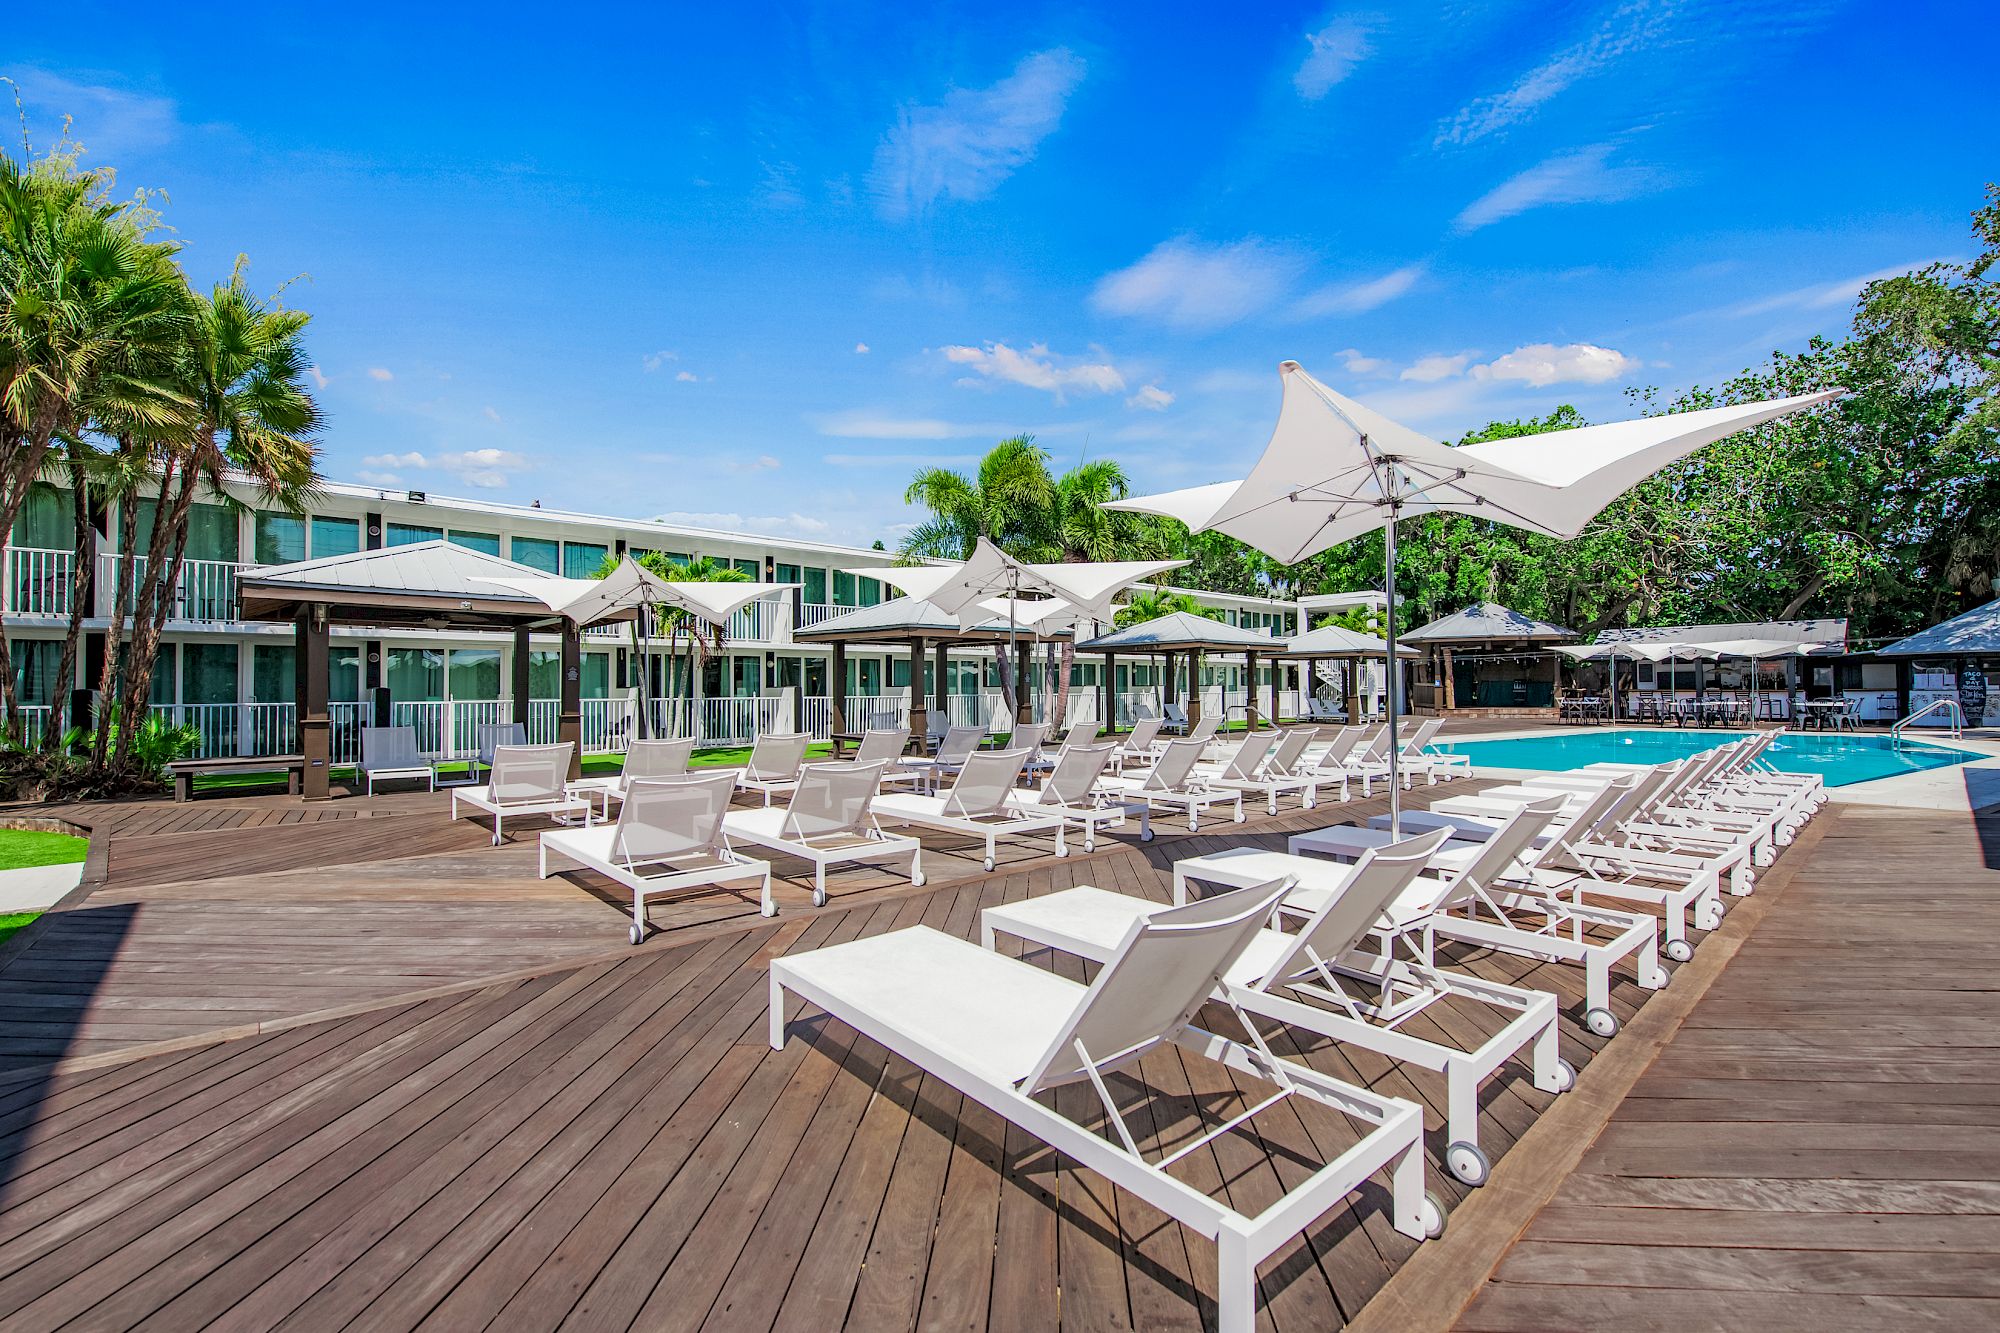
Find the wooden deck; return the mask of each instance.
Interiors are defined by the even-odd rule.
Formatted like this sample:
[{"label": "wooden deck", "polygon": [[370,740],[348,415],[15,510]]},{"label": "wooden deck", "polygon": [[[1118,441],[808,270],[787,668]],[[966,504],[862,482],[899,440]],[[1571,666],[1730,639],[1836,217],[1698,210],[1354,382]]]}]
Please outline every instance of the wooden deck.
[{"label": "wooden deck", "polygon": [[1754,1327],[1758,1328],[2000,1327],[2000,820],[2000,810],[1981,817],[1837,804],[1822,814],[1822,836],[1746,942],[1511,1250],[1460,1320],[1463,1329]]}]

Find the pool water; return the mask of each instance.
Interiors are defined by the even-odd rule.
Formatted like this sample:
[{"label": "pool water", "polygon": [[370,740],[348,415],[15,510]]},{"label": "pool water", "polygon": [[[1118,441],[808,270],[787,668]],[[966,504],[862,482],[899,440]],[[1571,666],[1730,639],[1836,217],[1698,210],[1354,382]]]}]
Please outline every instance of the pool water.
[{"label": "pool water", "polygon": [[[1658,763],[1693,755],[1723,742],[1740,739],[1744,733],[1705,731],[1614,730],[1512,739],[1443,743],[1440,750],[1469,755],[1475,766],[1544,771],[1565,771],[1601,762]],[[1820,774],[1828,786],[1848,785],[1903,774],[1968,763],[1983,757],[1977,753],[1907,739],[1897,746],[1885,735],[1783,733],[1765,752],[1763,758],[1780,771]]]}]

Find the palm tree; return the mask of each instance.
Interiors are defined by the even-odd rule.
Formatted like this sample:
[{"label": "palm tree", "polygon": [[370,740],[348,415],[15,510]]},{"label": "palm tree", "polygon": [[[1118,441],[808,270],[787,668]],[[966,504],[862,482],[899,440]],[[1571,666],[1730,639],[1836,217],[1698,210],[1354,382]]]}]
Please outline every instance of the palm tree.
[{"label": "palm tree", "polygon": [[[708,657],[721,654],[726,645],[726,625],[710,623],[681,608],[660,608],[654,615],[653,633],[664,632],[669,641],[669,666],[680,666],[686,643],[686,670],[670,673],[665,692],[668,697],[680,697],[680,683],[685,682],[698,714],[702,691],[702,670]],[[642,568],[662,579],[674,582],[749,582],[751,576],[729,564],[704,555],[678,562],[659,552],[647,552],[634,558]],[[631,625],[632,646],[640,677],[639,735],[650,734],[649,698],[650,668],[642,642],[640,622],[635,619]],[[608,555],[592,577],[605,578],[619,565],[618,557]]]},{"label": "palm tree", "polygon": [[116,763],[122,767],[148,691],[161,635],[171,612],[187,546],[189,517],[197,495],[205,491],[226,505],[236,505],[225,488],[226,479],[248,480],[268,504],[299,514],[312,502],[319,480],[317,435],[323,418],[306,382],[311,363],[302,342],[310,317],[249,291],[241,261],[231,276],[205,296],[191,293],[187,336],[175,366],[175,387],[189,408],[188,428],[169,433],[162,442],[160,498],[135,615],[131,655],[120,702]]}]

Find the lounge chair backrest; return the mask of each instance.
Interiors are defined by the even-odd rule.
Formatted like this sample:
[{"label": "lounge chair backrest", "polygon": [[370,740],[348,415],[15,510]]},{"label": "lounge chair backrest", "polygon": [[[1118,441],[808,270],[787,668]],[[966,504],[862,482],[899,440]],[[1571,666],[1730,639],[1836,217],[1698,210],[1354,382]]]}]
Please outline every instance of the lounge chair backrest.
[{"label": "lounge chair backrest", "polygon": [[628,784],[613,840],[613,857],[629,866],[717,849],[724,816],[729,807],[735,784],[734,775],[724,770],[712,776],[680,779],[636,778]]},{"label": "lounge chair backrest", "polygon": [[1149,753],[1163,724],[1160,718],[1145,718],[1137,722],[1118,747],[1125,752],[1134,754]]},{"label": "lounge chair backrest", "polygon": [[1206,898],[1184,906],[1151,912],[1134,922],[1020,1090],[1029,1094],[1085,1076],[1087,1067],[1102,1071],[1128,1064],[1181,1032],[1219,986],[1226,971],[1258,933],[1291,885],[1283,880]]},{"label": "lounge chair backrest", "polygon": [[1165,751],[1147,775],[1141,789],[1148,791],[1179,791],[1184,787],[1204,748],[1204,743],[1195,737],[1170,741]]},{"label": "lounge chair backrest", "polygon": [[1046,723],[1017,723],[1007,743],[1007,749],[1026,749],[1032,753],[1040,751],[1047,734],[1048,728]]},{"label": "lounge chair backrest", "polygon": [[1536,839],[1561,812],[1566,800],[1560,795],[1523,806],[1485,842],[1478,845],[1478,852],[1438,904],[1447,905],[1461,901],[1507,875]]},{"label": "lounge chair backrest", "polygon": [[1368,728],[1358,725],[1347,725],[1338,730],[1328,748],[1321,756],[1317,766],[1320,770],[1338,770],[1344,767],[1349,757],[1362,743],[1367,733]]},{"label": "lounge chair backrest", "polygon": [[1282,736],[1267,766],[1267,772],[1289,776],[1296,771],[1307,749],[1317,737],[1317,729],[1309,727],[1295,727]]},{"label": "lounge chair backrest", "polygon": [[521,723],[502,723],[498,724],[480,724],[475,727],[475,739],[478,756],[482,764],[491,765],[497,748],[504,745],[521,746],[527,744],[526,727]]},{"label": "lounge chair backrest", "polygon": [[1366,935],[1385,910],[1412,883],[1453,830],[1444,827],[1381,847],[1367,849],[1344,884],[1292,938],[1292,944],[1256,984],[1261,988],[1310,966],[1314,958],[1330,965],[1352,950]]},{"label": "lounge chair backrest", "polygon": [[809,765],[803,768],[787,809],[780,836],[801,841],[860,831],[866,822],[886,764],[881,762],[866,764],[844,762]]},{"label": "lounge chair backrest", "polygon": [[425,767],[429,761],[421,752],[415,727],[368,727],[361,728],[362,755],[360,765],[363,772],[373,769],[411,769]]},{"label": "lounge chair backrest", "polygon": [[1442,727],[1443,723],[1441,719],[1423,719],[1415,730],[1404,742],[1401,753],[1405,756],[1415,757],[1421,755]]},{"label": "lounge chair backrest", "polygon": [[688,737],[669,740],[632,740],[627,747],[622,774],[626,787],[636,780],[682,776],[687,773],[695,739]]},{"label": "lounge chair backrest", "polygon": [[756,739],[744,770],[744,776],[754,780],[783,782],[796,778],[812,738],[805,733],[759,735]]},{"label": "lounge chair backrest", "polygon": [[1189,732],[1188,739],[1200,741],[1205,743],[1214,738],[1219,728],[1219,720],[1212,717],[1205,717],[1198,722],[1194,723]]},{"label": "lounge chair backrest", "polygon": [[1252,732],[1246,735],[1232,752],[1223,770],[1223,776],[1228,779],[1247,781],[1254,778],[1257,770],[1269,748],[1269,734]]},{"label": "lounge chair backrest", "polygon": [[1074,807],[1086,806],[1091,802],[1093,791],[1116,747],[1106,744],[1069,747],[1062,752],[1043,787],[1040,798],[1041,803]]},{"label": "lounge chair backrest", "polygon": [[984,728],[976,726],[954,726],[948,729],[938,746],[935,757],[941,763],[960,763],[976,751],[986,734]]},{"label": "lounge chair backrest", "polygon": [[1024,766],[1034,752],[1026,748],[1003,751],[977,753],[968,757],[960,769],[952,787],[943,799],[943,812],[950,817],[979,818],[999,812],[1004,808]]},{"label": "lounge chair backrest", "polygon": [[909,732],[907,728],[887,728],[866,730],[852,762],[859,764],[892,762],[901,756],[908,744]]},{"label": "lounge chair backrest", "polygon": [[494,750],[491,762],[490,799],[501,804],[530,803],[561,798],[568,775],[573,744],[566,743],[532,746],[498,745]]},{"label": "lounge chair backrest", "polygon": [[1093,713],[1086,709],[1079,709],[1076,716],[1072,718],[1065,728],[1063,745],[1077,744],[1095,737],[1098,729]]},{"label": "lounge chair backrest", "polygon": [[1164,721],[1179,727],[1185,727],[1188,722],[1188,717],[1185,707],[1178,703],[1165,703],[1164,708]]},{"label": "lounge chair backrest", "polygon": [[1379,726],[1374,730],[1365,743],[1350,754],[1349,763],[1364,765],[1379,763],[1386,759],[1389,747],[1389,734],[1386,726]]},{"label": "lounge chair backrest", "polygon": [[1538,864],[1550,865],[1567,852],[1571,844],[1593,840],[1592,831],[1605,824],[1619,807],[1626,803],[1634,790],[1648,774],[1634,772],[1617,777],[1589,797],[1573,818],[1556,831],[1539,859]]}]

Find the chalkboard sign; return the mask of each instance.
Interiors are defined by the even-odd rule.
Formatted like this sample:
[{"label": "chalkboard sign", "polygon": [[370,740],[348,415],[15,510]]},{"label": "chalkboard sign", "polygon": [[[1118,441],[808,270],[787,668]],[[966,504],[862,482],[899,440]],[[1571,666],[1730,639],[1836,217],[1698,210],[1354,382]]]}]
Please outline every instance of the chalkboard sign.
[{"label": "chalkboard sign", "polygon": [[1978,665],[1968,664],[1959,669],[1957,677],[1958,699],[1965,715],[1965,725],[1971,727],[1982,727],[1987,703],[1987,682],[1985,672]]}]

